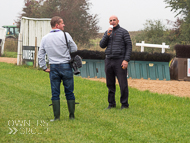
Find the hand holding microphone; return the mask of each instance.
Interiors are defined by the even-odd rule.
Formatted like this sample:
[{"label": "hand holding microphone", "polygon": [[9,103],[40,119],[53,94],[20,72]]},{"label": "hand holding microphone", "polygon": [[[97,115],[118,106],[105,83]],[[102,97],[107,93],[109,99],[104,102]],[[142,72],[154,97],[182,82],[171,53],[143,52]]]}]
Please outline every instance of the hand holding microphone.
[{"label": "hand holding microphone", "polygon": [[111,34],[113,29],[113,25],[110,25],[108,29],[107,34],[109,37]]}]

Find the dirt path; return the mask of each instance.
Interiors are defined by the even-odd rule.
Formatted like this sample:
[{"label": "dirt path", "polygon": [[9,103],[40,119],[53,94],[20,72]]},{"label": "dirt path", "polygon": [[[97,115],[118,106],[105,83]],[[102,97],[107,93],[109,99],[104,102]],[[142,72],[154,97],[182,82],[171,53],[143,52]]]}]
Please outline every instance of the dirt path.
[{"label": "dirt path", "polygon": [[[170,94],[182,97],[190,97],[190,81],[174,81],[176,80],[171,81],[155,80],[136,79],[133,79],[129,78],[128,81],[129,86],[135,88],[136,88],[143,91],[146,90],[150,90],[148,91],[154,92],[166,94]],[[12,58],[0,57],[0,62],[12,63],[15,64],[17,63],[17,59],[16,58]],[[88,78],[86,79],[99,81],[103,82],[106,82],[105,78]]]},{"label": "dirt path", "polygon": [[9,63],[17,64],[17,58],[12,58],[4,57],[0,57],[0,62],[4,62]]},{"label": "dirt path", "polygon": [[[182,97],[190,97],[190,82],[188,81],[177,81],[173,80],[171,81],[155,80],[137,79],[133,79],[129,78],[128,81],[128,85],[131,87],[136,88],[142,91],[147,90],[152,91],[150,92],[155,92],[163,94],[170,94]],[[104,78],[99,79],[97,78],[87,78],[87,79],[99,81],[104,82],[106,82],[106,79]]]}]

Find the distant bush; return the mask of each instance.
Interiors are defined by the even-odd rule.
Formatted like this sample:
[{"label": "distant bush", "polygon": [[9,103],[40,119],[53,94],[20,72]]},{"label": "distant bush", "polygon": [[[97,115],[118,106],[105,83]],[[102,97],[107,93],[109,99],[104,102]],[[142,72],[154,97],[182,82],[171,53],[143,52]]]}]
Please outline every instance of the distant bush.
[{"label": "distant bush", "polygon": [[105,59],[105,52],[101,51],[97,51],[85,50],[78,50],[77,52],[71,53],[71,57],[74,57],[75,55],[79,55],[82,57],[80,58],[87,59]]},{"label": "distant bush", "polygon": [[175,45],[176,55],[177,58],[190,58],[190,45]]},{"label": "distant bush", "polygon": [[7,38],[5,42],[4,49],[4,51],[13,52],[17,52],[18,43],[18,39],[8,38]]},{"label": "distant bush", "polygon": [[165,62],[169,62],[174,56],[173,54],[165,53],[153,53],[153,54],[146,52],[132,52],[131,56],[131,60],[142,61],[150,61]]},{"label": "distant bush", "polygon": [[[131,55],[131,60],[142,61],[152,61],[165,62],[169,62],[174,56],[173,54],[163,53],[153,53],[153,54],[146,52],[132,52]],[[76,55],[80,55],[82,57],[80,58],[87,59],[98,59],[102,60],[105,59],[105,52],[97,51],[82,50],[78,50],[78,51],[71,54],[72,58],[73,57]]]}]

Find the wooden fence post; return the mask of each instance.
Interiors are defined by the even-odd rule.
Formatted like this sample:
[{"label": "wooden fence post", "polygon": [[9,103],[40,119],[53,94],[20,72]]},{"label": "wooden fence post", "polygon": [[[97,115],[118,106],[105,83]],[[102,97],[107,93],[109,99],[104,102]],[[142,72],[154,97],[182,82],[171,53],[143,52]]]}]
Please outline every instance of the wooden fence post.
[{"label": "wooden fence post", "polygon": [[17,65],[22,65],[22,55],[23,57],[22,52],[22,43],[23,45],[22,37],[22,33],[19,33],[18,40],[18,44],[17,57]]},{"label": "wooden fence post", "polygon": [[35,51],[34,60],[33,67],[36,68],[36,64],[37,52],[37,37],[35,37]]}]

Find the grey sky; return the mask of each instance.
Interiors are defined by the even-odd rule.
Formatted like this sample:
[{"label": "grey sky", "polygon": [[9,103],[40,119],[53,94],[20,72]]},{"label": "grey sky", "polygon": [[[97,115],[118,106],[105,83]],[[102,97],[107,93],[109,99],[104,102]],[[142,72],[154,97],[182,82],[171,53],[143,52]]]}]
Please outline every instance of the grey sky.
[{"label": "grey sky", "polygon": [[[171,13],[170,8],[165,8],[166,4],[165,4],[164,0],[89,0],[92,4],[91,8],[90,13],[94,14],[98,14],[99,22],[99,24],[98,24],[101,28],[100,32],[103,32],[107,30],[109,26],[108,20],[111,15],[117,15],[119,19],[120,23],[119,21],[120,26],[128,30],[129,31],[135,31],[140,30],[144,28],[143,24],[149,19],[154,20],[161,20],[165,25],[166,23],[166,19],[173,21],[177,20],[174,16],[177,14],[172,12]],[[12,25],[17,18],[20,12],[21,14],[22,10],[22,9],[24,5],[24,0],[0,0],[1,4],[0,5],[0,26],[7,25]]]}]

